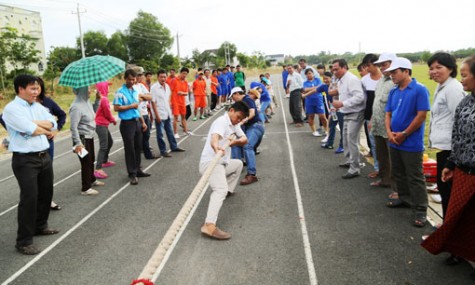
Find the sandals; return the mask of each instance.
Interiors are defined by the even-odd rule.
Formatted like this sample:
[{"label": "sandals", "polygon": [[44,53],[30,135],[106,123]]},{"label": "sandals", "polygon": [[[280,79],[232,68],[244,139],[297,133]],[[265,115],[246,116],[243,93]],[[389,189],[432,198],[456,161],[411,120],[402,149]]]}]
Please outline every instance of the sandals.
[{"label": "sandals", "polygon": [[369,178],[377,178],[379,176],[379,172],[377,171],[375,171],[370,173],[366,176]]},{"label": "sandals", "polygon": [[421,228],[425,226],[427,222],[426,213],[416,213],[415,215],[415,219],[413,223],[413,224],[415,227],[419,227]]},{"label": "sandals", "polygon": [[370,182],[370,186],[375,187],[382,187],[387,188],[391,186],[388,184],[386,184],[382,183],[382,180],[377,180],[379,181],[375,181],[371,183]]},{"label": "sandals", "polygon": [[58,232],[60,231],[52,228],[44,228],[46,229],[38,230],[36,231],[35,235],[52,235],[60,233]]},{"label": "sandals", "polygon": [[62,209],[62,207],[54,202],[55,201],[52,201],[50,207],[51,211],[52,210],[58,211]]},{"label": "sandals", "polygon": [[389,199],[386,205],[387,207],[392,208],[409,208],[410,206],[410,205],[403,201],[399,199]]},{"label": "sandals", "polygon": [[395,200],[399,199],[398,193],[396,192],[392,192],[388,197],[389,200],[393,200],[397,199]]}]

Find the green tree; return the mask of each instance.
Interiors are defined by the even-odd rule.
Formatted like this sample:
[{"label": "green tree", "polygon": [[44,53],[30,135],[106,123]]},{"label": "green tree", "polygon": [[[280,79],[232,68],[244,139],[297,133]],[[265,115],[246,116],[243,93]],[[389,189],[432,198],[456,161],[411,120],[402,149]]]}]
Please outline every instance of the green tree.
[{"label": "green tree", "polygon": [[107,54],[113,56],[114,56],[123,60],[126,62],[129,60],[126,41],[125,35],[122,32],[118,31],[111,35],[111,36],[107,43]]},{"label": "green tree", "polygon": [[427,62],[432,55],[430,51],[426,51],[422,52],[422,53],[420,57],[420,60],[425,63]]},{"label": "green tree", "polygon": [[[104,32],[100,31],[88,31],[83,35],[85,54],[87,57],[97,55],[103,55],[107,54],[107,45],[108,41],[107,37]],[[77,46],[78,50],[81,50],[80,38],[77,38],[76,43],[77,41]]]},{"label": "green tree", "polygon": [[62,71],[71,63],[75,61],[80,59],[81,57],[80,51],[75,48],[65,47],[52,47],[52,49],[49,53],[47,60],[48,60],[48,68],[58,71]]},{"label": "green tree", "polygon": [[204,66],[205,60],[203,56],[203,53],[201,52],[197,49],[193,49],[191,58],[195,66],[200,67]]},{"label": "green tree", "polygon": [[40,51],[36,49],[36,39],[28,35],[19,35],[16,29],[8,27],[2,29],[3,30],[0,35],[0,51],[2,52],[2,56],[0,62],[0,66],[4,67],[7,59],[14,68],[14,74],[18,69],[23,69],[27,70],[30,64],[34,63],[39,62],[40,58],[39,55]]},{"label": "green tree", "polygon": [[236,57],[237,57],[238,60],[240,65],[244,67],[248,67],[250,59],[246,54],[242,53],[237,53]]},{"label": "green tree", "polygon": [[168,28],[161,24],[155,16],[149,13],[139,11],[136,18],[130,22],[128,29],[126,31],[127,43],[130,59],[134,64],[140,60],[152,61],[158,64],[160,60],[166,53],[169,50],[173,43],[173,38]]},{"label": "green tree", "polygon": [[172,55],[167,53],[168,54],[163,55],[161,59],[160,60],[160,67],[166,70],[168,70],[172,68],[177,69],[179,68],[179,63],[178,58]]}]

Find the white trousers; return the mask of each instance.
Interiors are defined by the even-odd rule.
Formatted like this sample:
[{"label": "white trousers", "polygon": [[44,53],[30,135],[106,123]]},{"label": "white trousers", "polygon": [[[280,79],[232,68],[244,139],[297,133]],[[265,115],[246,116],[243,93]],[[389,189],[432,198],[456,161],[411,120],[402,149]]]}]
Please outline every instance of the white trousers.
[{"label": "white trousers", "polygon": [[[219,212],[225,199],[228,192],[233,192],[236,186],[240,176],[243,166],[242,160],[231,159],[227,165],[217,164],[212,173],[209,180],[209,184],[211,188],[212,192],[210,198],[207,215],[205,222],[210,223],[216,224]],[[207,167],[208,167],[209,163],[200,164],[200,173],[203,174]]]}]

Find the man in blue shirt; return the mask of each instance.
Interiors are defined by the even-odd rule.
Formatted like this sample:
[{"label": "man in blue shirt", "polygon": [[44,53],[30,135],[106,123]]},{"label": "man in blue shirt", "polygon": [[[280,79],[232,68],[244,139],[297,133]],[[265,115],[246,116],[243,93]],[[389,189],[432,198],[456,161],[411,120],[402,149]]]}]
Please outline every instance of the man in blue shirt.
[{"label": "man in blue shirt", "polygon": [[397,186],[398,198],[390,198],[387,205],[389,207],[412,206],[415,212],[415,216],[413,226],[422,227],[426,224],[426,216],[428,201],[422,163],[423,159],[424,143],[424,124],[426,119],[427,111],[430,110],[429,93],[426,87],[411,78],[412,72],[412,65],[408,59],[404,58],[397,58],[391,62],[391,66],[385,71],[389,72],[393,83],[397,85],[389,94],[386,110],[385,124],[390,146],[390,155],[392,170],[392,176]]},{"label": "man in blue shirt", "polygon": [[[284,90],[288,89],[287,88],[287,79],[288,75],[287,66],[285,65],[281,66],[283,67],[282,75],[283,85]],[[285,98],[289,98],[290,96],[286,94],[285,97]]]},{"label": "man in blue shirt", "polygon": [[124,73],[125,84],[116,92],[113,103],[114,109],[118,114],[121,120],[120,125],[120,132],[123,140],[126,165],[131,185],[137,185],[138,181],[137,177],[147,177],[151,175],[140,170],[142,143],[142,133],[148,128],[138,110],[139,106],[139,95],[136,89],[133,88],[135,83],[137,74],[134,70],[129,69]]},{"label": "man in blue shirt", "polygon": [[18,205],[18,228],[15,248],[20,252],[27,255],[39,254],[40,250],[33,244],[33,235],[49,235],[56,234],[60,231],[48,227],[48,220],[53,191],[53,174],[52,161],[48,152],[49,146],[48,138],[54,137],[53,131],[58,127],[55,118],[40,104],[36,102],[39,92],[39,83],[36,77],[29,75],[18,75],[14,81],[14,86],[17,97],[5,107],[3,116],[10,138],[9,151],[13,152],[12,161],[12,168],[20,189],[20,201]]},{"label": "man in blue shirt", "polygon": [[256,174],[257,172],[256,167],[255,150],[260,143],[263,137],[265,131],[263,123],[259,115],[255,102],[260,97],[260,93],[254,89],[249,90],[246,96],[240,87],[235,87],[231,92],[232,99],[236,102],[245,102],[249,107],[249,115],[243,122],[242,129],[245,133],[248,140],[244,146],[232,146],[232,159],[242,159],[243,153],[246,160],[247,168],[247,173],[244,179],[240,181],[240,185],[248,185],[258,181]]}]

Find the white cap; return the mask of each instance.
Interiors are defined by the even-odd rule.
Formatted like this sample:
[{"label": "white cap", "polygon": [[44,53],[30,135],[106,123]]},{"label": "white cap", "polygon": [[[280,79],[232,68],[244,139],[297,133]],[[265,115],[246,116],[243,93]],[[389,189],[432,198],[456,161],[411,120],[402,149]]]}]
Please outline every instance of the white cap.
[{"label": "white cap", "polygon": [[244,93],[244,92],[241,87],[235,87],[231,90],[230,95],[233,95],[235,93],[239,93],[237,92],[243,93]]},{"label": "white cap", "polygon": [[393,61],[397,56],[393,53],[383,53],[379,56],[378,60],[373,63],[373,64],[377,64],[382,63],[388,61]]},{"label": "white cap", "polygon": [[398,57],[393,60],[392,60],[391,64],[389,68],[385,70],[387,72],[395,70],[399,68],[410,69],[412,70],[412,64],[408,59],[400,57]]}]

